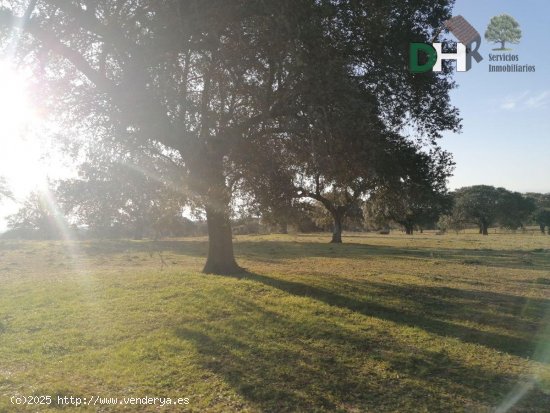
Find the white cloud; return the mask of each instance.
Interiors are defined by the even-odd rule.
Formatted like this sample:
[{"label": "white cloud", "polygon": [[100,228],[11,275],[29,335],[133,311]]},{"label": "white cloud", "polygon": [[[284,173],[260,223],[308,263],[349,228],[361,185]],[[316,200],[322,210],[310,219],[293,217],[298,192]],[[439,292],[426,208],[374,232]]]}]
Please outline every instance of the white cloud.
[{"label": "white cloud", "polygon": [[516,101],[508,99],[509,100],[505,100],[501,105],[501,109],[507,110],[511,110],[515,108],[517,104]]},{"label": "white cloud", "polygon": [[526,103],[527,107],[532,108],[537,108],[546,107],[548,104],[550,100],[550,91],[546,89],[546,91],[541,92],[538,94],[527,99],[525,103]]},{"label": "white cloud", "polygon": [[520,94],[506,97],[501,101],[499,107],[503,110],[513,110],[536,109],[543,108],[547,107],[550,103],[550,90],[543,91],[537,92],[526,91]]}]

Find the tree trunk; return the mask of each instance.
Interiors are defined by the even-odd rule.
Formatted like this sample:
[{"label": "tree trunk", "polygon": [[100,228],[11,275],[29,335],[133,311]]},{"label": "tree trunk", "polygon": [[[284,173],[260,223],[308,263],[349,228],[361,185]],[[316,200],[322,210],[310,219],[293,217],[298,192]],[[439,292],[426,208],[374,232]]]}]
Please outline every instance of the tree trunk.
[{"label": "tree trunk", "polygon": [[286,222],[280,224],[279,233],[282,234],[288,234],[288,223]]},{"label": "tree trunk", "polygon": [[206,210],[208,229],[209,243],[208,257],[203,272],[205,273],[218,274],[223,275],[236,273],[242,270],[237,264],[234,258],[234,253],[232,239],[232,233],[230,220],[228,211],[221,209],[208,207]]},{"label": "tree trunk", "polygon": [[231,222],[230,219],[230,208],[231,194],[230,189],[226,186],[223,168],[223,157],[221,152],[213,151],[205,158],[209,160],[207,168],[202,171],[202,175],[201,188],[204,192],[203,196],[204,198],[207,221],[209,241],[208,257],[202,272],[206,273],[224,275],[241,272],[242,270],[237,264],[234,257]]},{"label": "tree trunk", "polygon": [[541,224],[540,223],[539,227],[542,234],[545,234],[545,225]]},{"label": "tree trunk", "polygon": [[414,231],[414,224],[408,221],[402,221],[400,222],[399,223],[404,226],[403,227],[405,230],[405,234],[409,235],[413,235]]},{"label": "tree trunk", "polygon": [[333,213],[334,224],[331,243],[342,243],[342,224],[343,218],[341,214],[335,213]]},{"label": "tree trunk", "polygon": [[505,49],[505,41],[501,41],[501,49]]},{"label": "tree trunk", "polygon": [[481,231],[482,235],[488,235],[488,224],[486,223],[482,223],[481,227]]}]

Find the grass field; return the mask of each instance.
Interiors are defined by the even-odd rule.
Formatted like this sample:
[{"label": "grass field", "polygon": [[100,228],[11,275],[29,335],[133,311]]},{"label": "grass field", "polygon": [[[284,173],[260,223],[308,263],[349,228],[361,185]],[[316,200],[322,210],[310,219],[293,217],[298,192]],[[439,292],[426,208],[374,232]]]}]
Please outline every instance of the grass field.
[{"label": "grass field", "polygon": [[[236,238],[237,261],[248,270],[240,277],[207,276],[200,273],[207,247],[205,238],[160,241],[34,242],[0,241],[0,412],[35,411],[69,411],[318,412],[550,412],[550,237],[539,235],[447,235],[419,234],[411,237],[398,234],[347,236],[343,245],[327,244],[327,235],[245,236]],[[92,397],[189,397],[189,404],[181,407],[138,406],[64,407],[57,404],[57,396]],[[15,406],[9,401],[11,396],[49,395],[54,398],[52,406]]]}]

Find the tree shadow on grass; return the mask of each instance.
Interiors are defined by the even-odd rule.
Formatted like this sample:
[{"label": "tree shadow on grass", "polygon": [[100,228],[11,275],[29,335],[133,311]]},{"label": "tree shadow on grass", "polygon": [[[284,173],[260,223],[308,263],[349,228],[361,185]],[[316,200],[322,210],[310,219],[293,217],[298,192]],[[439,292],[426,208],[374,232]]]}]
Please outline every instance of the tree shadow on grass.
[{"label": "tree shadow on grass", "polygon": [[[481,344],[505,352],[524,357],[531,356],[537,345],[536,337],[550,308],[550,300],[536,299],[492,292],[422,285],[399,285],[360,279],[346,279],[344,283],[326,283],[322,286],[314,282],[303,283],[251,273],[243,273],[242,276],[294,295],[311,297],[324,303],[414,327],[418,327],[438,335],[454,337],[466,342]],[[432,252],[425,250],[350,244],[334,246],[327,244],[280,242],[274,241],[262,242],[245,241],[237,244],[238,253],[250,260],[279,260],[285,257],[296,258],[319,256],[359,259],[367,259],[374,256],[391,257],[431,257]],[[158,241],[117,241],[85,244],[89,254],[101,254],[158,250],[182,255],[201,256],[206,252],[207,244],[205,240],[162,240]],[[467,253],[480,254],[475,250],[461,250],[461,258]],[[491,251],[494,260],[503,253]],[[447,257],[437,259],[452,260]],[[304,270],[308,276],[311,271]]]},{"label": "tree shadow on grass", "polygon": [[[396,342],[378,326],[365,324],[363,331],[350,319],[342,319],[340,323],[327,323],[323,315],[303,314],[302,304],[295,312],[275,313],[258,304],[235,297],[230,300],[236,307],[236,313],[246,313],[247,317],[229,317],[209,323],[181,326],[174,331],[179,338],[194,343],[201,367],[220,377],[257,409],[264,412],[311,411],[343,412],[376,411],[420,411],[443,412],[464,410],[465,403],[471,403],[475,411],[498,404],[516,382],[516,378],[480,366],[466,365],[463,361],[448,354],[445,350],[433,351]],[[540,408],[550,401],[549,396],[543,396],[533,403]],[[279,285],[284,291],[296,294],[296,285]],[[264,278],[255,278],[251,274],[246,277],[266,284]]]},{"label": "tree shadow on grass", "polygon": [[[329,305],[338,307],[366,315],[391,321],[399,324],[418,328],[443,337],[453,337],[468,343],[478,344],[521,357],[531,357],[538,344],[535,337],[539,329],[540,318],[548,314],[550,307],[550,300],[529,300],[532,315],[538,322],[529,323],[514,318],[514,312],[523,312],[519,308],[526,305],[528,300],[522,297],[486,292],[476,292],[447,288],[442,289],[427,287],[423,289],[416,287],[406,287],[390,284],[366,282],[367,288],[373,287],[368,296],[377,296],[377,300],[362,300],[346,295],[341,295],[327,289],[293,281],[283,280],[249,272],[245,272],[237,277],[249,279],[280,290],[292,295],[311,298]],[[510,335],[489,331],[484,331],[455,322],[470,320],[476,316],[480,315],[478,323],[488,325],[496,325],[510,332]],[[381,304],[383,301],[401,300],[408,297],[418,305],[411,309],[400,309]],[[451,297],[469,298],[471,307],[467,312],[454,311],[462,304],[442,299],[446,296]],[[503,312],[508,311],[512,314],[501,314],[496,313],[482,314],[487,302],[498,302]],[[530,338],[516,336],[519,328],[522,335]]]},{"label": "tree shadow on grass", "polygon": [[306,242],[286,242],[276,241],[256,242],[244,241],[236,244],[236,250],[251,258],[275,263],[283,259],[295,259],[303,257],[336,258],[367,260],[373,256],[387,258],[438,260],[459,264],[470,265],[477,265],[518,269],[550,269],[550,255],[547,250],[536,249],[531,251],[517,250],[461,249],[423,247],[419,248],[413,247],[400,247],[364,244],[360,243],[330,244]]},{"label": "tree shadow on grass", "polygon": [[[212,321],[181,322],[175,329],[176,337],[194,343],[198,353],[198,362],[203,368],[220,377],[258,410],[269,412],[302,411],[446,411],[463,411],[467,403],[471,412],[497,405],[518,380],[497,370],[467,363],[445,352],[407,346],[405,333],[399,344],[377,327],[365,322],[364,331],[346,316],[338,323],[312,311],[304,317],[298,314],[311,302],[305,299],[295,310],[285,311],[284,316],[266,310],[265,305],[231,296],[228,301],[220,302],[213,299],[201,305],[212,306],[212,314],[218,309],[223,316]],[[435,342],[442,343],[451,338],[522,357],[532,356],[537,345],[534,337],[549,305],[549,300],[535,300],[504,294],[431,286],[395,285],[365,280],[347,281],[349,290],[334,285],[320,286],[253,273],[243,273],[239,277],[267,286],[290,296],[307,298],[328,305],[327,312],[344,310],[393,322],[398,326],[412,327],[431,333]],[[289,258],[328,257],[369,260],[372,256],[448,260],[456,262],[467,259],[492,264],[510,254],[512,258],[496,266],[515,268],[521,265],[513,251],[411,249],[353,244],[337,245],[267,241],[256,242],[245,241],[236,244],[237,254],[250,260],[278,261]],[[92,253],[103,254],[159,250],[189,256],[205,256],[206,240],[133,242],[94,246]],[[533,411],[543,411],[550,402],[550,397],[539,392],[521,402]],[[483,330],[484,326],[498,326],[502,332]],[[227,305],[236,307],[233,315],[225,310]],[[468,320],[476,322],[476,326],[463,324]],[[400,302],[408,304],[401,309]]]},{"label": "tree shadow on grass", "polygon": [[415,308],[415,312],[449,320],[470,321],[494,327],[499,327],[512,332],[532,336],[542,327],[544,320],[550,316],[550,300],[525,297],[494,292],[422,285],[398,285],[372,281],[367,281],[365,285],[376,290],[377,299],[381,301],[398,297],[402,300],[409,300]]},{"label": "tree shadow on grass", "polygon": [[[413,259],[436,260],[459,264],[488,266],[501,268],[522,269],[550,269],[550,255],[546,250],[520,251],[476,249],[420,248],[408,248],[352,243],[348,243],[340,245],[310,242],[258,241],[237,241],[235,245],[235,252],[240,257],[261,262],[277,263],[283,260],[309,257],[351,259],[358,260],[368,260],[373,257],[405,259]],[[84,253],[91,256],[127,253],[147,252],[151,254],[159,252],[169,252],[180,255],[205,257],[208,249],[208,242],[204,239],[194,239],[192,240],[145,240],[141,241],[121,240],[90,241],[82,243],[81,248]]]}]

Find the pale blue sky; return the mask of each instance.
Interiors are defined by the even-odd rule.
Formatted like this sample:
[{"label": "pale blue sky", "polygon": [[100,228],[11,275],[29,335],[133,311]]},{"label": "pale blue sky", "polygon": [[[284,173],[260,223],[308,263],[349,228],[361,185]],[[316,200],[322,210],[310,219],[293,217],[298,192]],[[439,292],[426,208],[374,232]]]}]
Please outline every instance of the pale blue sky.
[{"label": "pale blue sky", "polygon": [[514,17],[520,25],[523,36],[519,45],[510,45],[514,50],[510,53],[519,54],[520,64],[531,64],[536,66],[536,73],[488,73],[489,55],[496,46],[483,39],[480,51],[484,58],[483,62],[475,64],[469,72],[454,74],[459,87],[452,92],[452,102],[460,109],[463,120],[463,132],[459,134],[446,134],[441,143],[443,147],[453,153],[457,164],[455,175],[450,182],[452,188],[476,184],[489,184],[523,192],[529,191],[550,192],[550,2],[546,0],[485,0],[481,1],[467,0],[457,0],[453,14],[463,16],[483,35],[490,20],[493,16],[505,13]]}]

